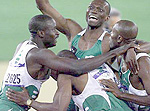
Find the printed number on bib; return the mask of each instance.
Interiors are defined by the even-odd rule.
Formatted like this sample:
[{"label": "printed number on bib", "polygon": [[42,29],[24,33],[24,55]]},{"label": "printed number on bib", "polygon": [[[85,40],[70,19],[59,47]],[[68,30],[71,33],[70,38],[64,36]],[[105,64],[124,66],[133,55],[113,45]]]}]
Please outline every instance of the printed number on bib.
[{"label": "printed number on bib", "polygon": [[20,75],[21,74],[12,74],[8,73],[7,78],[5,81],[5,83],[10,84],[8,83],[15,84],[19,84],[21,82]]}]

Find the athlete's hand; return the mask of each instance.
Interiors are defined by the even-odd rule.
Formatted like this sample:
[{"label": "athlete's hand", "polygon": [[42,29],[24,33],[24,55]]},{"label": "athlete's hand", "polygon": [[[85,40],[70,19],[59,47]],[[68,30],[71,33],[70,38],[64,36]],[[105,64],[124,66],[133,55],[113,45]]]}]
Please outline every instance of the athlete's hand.
[{"label": "athlete's hand", "polygon": [[100,82],[100,83],[106,86],[106,88],[103,88],[103,90],[111,92],[118,98],[120,97],[120,96],[123,92],[120,91],[116,83],[114,82],[110,79],[103,79],[98,81]]},{"label": "athlete's hand", "polygon": [[132,48],[128,50],[125,57],[125,61],[129,70],[130,70],[132,74],[138,74],[139,68],[138,62],[137,62],[136,58],[136,54],[134,50],[134,48]]},{"label": "athlete's hand", "polygon": [[28,105],[26,103],[28,99],[30,99],[29,95],[27,91],[24,87],[21,88],[24,89],[20,92],[21,91],[15,91],[9,88],[8,89],[6,92],[7,97],[10,101],[14,101],[16,103],[20,105]]}]

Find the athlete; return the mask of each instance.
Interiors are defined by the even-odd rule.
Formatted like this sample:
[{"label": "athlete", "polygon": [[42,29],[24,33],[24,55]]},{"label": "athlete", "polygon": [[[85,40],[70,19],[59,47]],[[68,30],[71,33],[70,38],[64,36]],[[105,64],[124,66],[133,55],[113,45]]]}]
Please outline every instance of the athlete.
[{"label": "athlete", "polygon": [[[108,88],[103,89],[106,91],[109,91],[113,93],[116,97],[122,100],[123,100],[127,101],[128,105],[135,111],[149,111],[150,109],[150,86],[149,88],[150,80],[150,56],[146,53],[136,53],[136,58],[138,62],[139,66],[139,70],[137,75],[132,74],[130,70],[128,69],[126,64],[124,61],[123,56],[121,59],[119,63],[119,70],[118,68],[120,84],[117,85],[117,84],[110,80],[102,80],[100,81],[101,83],[102,84],[108,87]],[[123,35],[121,31],[119,33],[118,29],[113,28],[113,32],[115,32],[114,39],[116,39],[118,35]],[[127,40],[126,42],[125,40],[123,41],[122,39],[122,44],[119,44],[119,46],[128,42],[130,42]],[[119,22],[113,27],[115,27],[121,22]],[[123,40],[125,38],[124,36],[122,36]],[[121,26],[120,29],[121,30],[123,30]],[[125,25],[127,24],[123,24],[121,25]],[[129,36],[125,36],[127,37]]]},{"label": "athlete", "polygon": [[[46,15],[37,15],[32,18],[29,23],[29,30],[31,34],[31,35],[30,39],[23,42],[19,44],[13,57],[9,64],[3,80],[2,89],[0,93],[0,110],[3,111],[9,111],[7,110],[16,111],[20,111],[28,110],[28,106],[20,106],[13,102],[8,100],[6,96],[6,92],[8,88],[11,88],[17,91],[22,91],[21,87],[25,87],[28,91],[30,98],[35,99],[37,98],[42,83],[49,78],[50,74],[53,78],[55,76],[51,71],[51,69],[70,75],[79,75],[94,69],[98,67],[106,61],[112,57],[116,56],[117,54],[113,51],[103,55],[104,56],[98,56],[94,58],[90,59],[86,59],[78,60],[66,58],[61,58],[55,55],[52,51],[47,49],[56,45],[56,39],[58,38],[59,34],[56,29],[56,24],[54,20],[50,17]],[[129,47],[130,49],[130,45],[125,46],[117,50],[121,53],[124,53]],[[28,104],[32,103],[29,99]],[[53,107],[55,108],[54,104]]]},{"label": "athlete", "polygon": [[[131,109],[127,107],[127,105],[122,101],[116,98],[110,93],[106,92],[102,90],[105,86],[99,84],[99,80],[104,79],[111,79],[115,82],[117,82],[117,80],[114,73],[113,72],[107,64],[102,64],[99,68],[92,71],[87,74],[82,75],[78,77],[75,77],[67,75],[59,75],[58,78],[58,85],[60,82],[60,85],[66,87],[65,90],[59,90],[59,84],[58,87],[58,92],[56,92],[54,102],[59,101],[61,101],[60,96],[60,95],[56,94],[58,93],[62,95],[67,93],[69,95],[64,99],[69,100],[70,100],[71,96],[71,92],[73,89],[73,95],[72,97],[76,104],[79,108],[82,111],[84,110],[89,111],[99,111],[103,110],[110,111],[130,111]],[[118,22],[118,24],[114,26],[114,30],[112,33],[111,40],[111,46],[112,48],[116,48],[120,45],[125,45],[123,44],[124,42],[122,41],[128,41],[128,43],[133,42],[135,39],[137,35],[137,27],[133,22],[125,20],[121,20],[123,21]],[[8,91],[8,96],[10,100],[14,101],[20,104],[25,104],[28,99],[27,93],[26,98],[25,100],[23,96],[20,95],[25,95],[23,92],[16,92],[12,90],[11,89],[9,93]],[[50,110],[50,107],[48,103],[47,104],[41,103],[34,101],[30,106],[38,110]],[[67,57],[70,56],[75,58],[71,53],[66,51],[62,51],[59,55]],[[61,111],[62,110],[59,106],[63,106],[67,109],[68,101],[63,101],[63,105],[61,104],[58,105]],[[122,32],[119,36],[115,34],[118,32]],[[73,87],[71,90],[71,86]],[[124,27],[122,28],[119,27]]]}]

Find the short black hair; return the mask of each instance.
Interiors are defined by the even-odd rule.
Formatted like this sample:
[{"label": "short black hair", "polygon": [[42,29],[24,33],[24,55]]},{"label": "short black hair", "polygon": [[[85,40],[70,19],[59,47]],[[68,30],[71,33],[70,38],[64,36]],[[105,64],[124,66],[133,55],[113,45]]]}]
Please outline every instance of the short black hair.
[{"label": "short black hair", "polygon": [[39,30],[44,30],[46,28],[47,24],[46,22],[50,20],[52,20],[52,18],[46,15],[37,15],[32,18],[31,19],[28,26],[29,28],[30,33],[35,33]]}]

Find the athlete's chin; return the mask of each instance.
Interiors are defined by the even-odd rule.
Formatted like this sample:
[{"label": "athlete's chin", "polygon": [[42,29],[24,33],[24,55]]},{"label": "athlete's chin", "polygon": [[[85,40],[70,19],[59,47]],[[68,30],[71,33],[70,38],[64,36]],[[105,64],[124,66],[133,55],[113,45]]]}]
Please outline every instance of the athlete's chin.
[{"label": "athlete's chin", "polygon": [[96,28],[101,26],[96,22],[88,22],[88,24],[89,26],[94,28],[95,27]]},{"label": "athlete's chin", "polygon": [[55,44],[53,44],[53,47],[57,45]]},{"label": "athlete's chin", "polygon": [[56,44],[50,44],[46,46],[46,48],[50,48],[56,46]]},{"label": "athlete's chin", "polygon": [[56,40],[54,44],[53,42],[53,46],[56,46],[57,42]]},{"label": "athlete's chin", "polygon": [[88,24],[90,26],[96,26],[97,23],[89,21]]},{"label": "athlete's chin", "polygon": [[57,45],[56,44],[53,44],[49,47],[53,47]]}]

